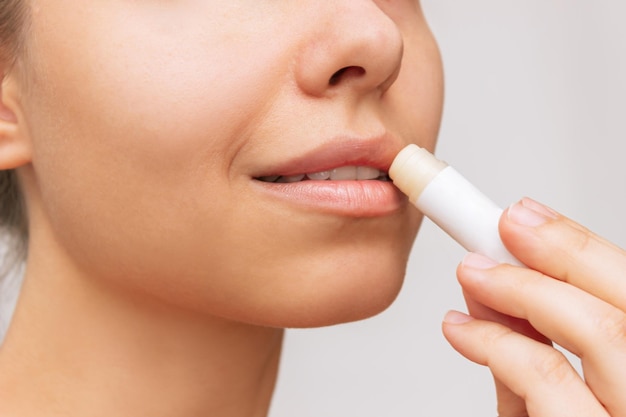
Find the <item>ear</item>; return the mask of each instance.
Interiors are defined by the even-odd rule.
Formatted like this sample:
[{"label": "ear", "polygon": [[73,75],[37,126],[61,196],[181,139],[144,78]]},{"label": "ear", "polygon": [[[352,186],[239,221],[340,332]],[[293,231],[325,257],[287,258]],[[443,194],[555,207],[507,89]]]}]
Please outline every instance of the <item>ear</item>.
[{"label": "ear", "polygon": [[17,168],[30,162],[32,156],[30,140],[21,108],[21,103],[20,96],[21,86],[19,82],[19,76],[12,72],[3,74],[0,86],[0,170],[5,170]]}]

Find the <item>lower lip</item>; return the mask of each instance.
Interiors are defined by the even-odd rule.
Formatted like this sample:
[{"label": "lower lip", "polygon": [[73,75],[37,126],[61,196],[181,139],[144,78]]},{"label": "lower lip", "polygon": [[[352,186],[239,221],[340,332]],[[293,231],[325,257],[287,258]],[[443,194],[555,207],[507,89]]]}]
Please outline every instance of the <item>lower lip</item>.
[{"label": "lower lip", "polygon": [[310,180],[291,183],[270,183],[253,180],[262,191],[272,197],[309,210],[331,214],[353,217],[377,217],[389,215],[401,209],[406,203],[407,199],[391,181],[368,180],[356,181],[320,181]]}]

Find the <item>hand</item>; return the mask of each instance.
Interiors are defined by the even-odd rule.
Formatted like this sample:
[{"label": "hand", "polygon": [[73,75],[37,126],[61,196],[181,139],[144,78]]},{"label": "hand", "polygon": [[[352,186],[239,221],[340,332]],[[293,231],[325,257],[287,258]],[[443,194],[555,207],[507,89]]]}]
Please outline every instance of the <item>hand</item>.
[{"label": "hand", "polygon": [[[471,316],[456,312],[449,312],[443,324],[444,334],[453,347],[470,360],[488,366],[496,379],[499,417],[597,417],[601,416],[626,417],[626,252],[595,235],[581,226],[532,200],[524,199],[504,212],[500,222],[500,234],[507,248],[529,268],[498,264],[477,254],[468,254],[457,270],[457,275],[466,296]],[[584,378],[580,376],[562,354],[550,345],[546,337],[580,357]]]}]

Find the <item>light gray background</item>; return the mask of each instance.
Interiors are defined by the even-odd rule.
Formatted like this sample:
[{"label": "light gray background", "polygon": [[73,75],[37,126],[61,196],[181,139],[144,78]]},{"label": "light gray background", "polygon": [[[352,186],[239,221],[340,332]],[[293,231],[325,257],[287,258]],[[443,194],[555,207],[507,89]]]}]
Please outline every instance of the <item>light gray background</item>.
[{"label": "light gray background", "polygon": [[[423,6],[442,49],[447,75],[446,106],[438,153],[504,207],[526,194],[550,205],[624,247],[626,243],[626,194],[624,190],[626,143],[626,3],[618,0],[471,0],[423,0]],[[272,417],[307,417],[496,416],[489,371],[467,362],[448,346],[440,332],[440,320],[447,310],[465,308],[453,273],[464,251],[429,222],[425,221],[413,251],[404,288],[395,304],[380,316],[358,323],[314,330],[289,330]]]}]

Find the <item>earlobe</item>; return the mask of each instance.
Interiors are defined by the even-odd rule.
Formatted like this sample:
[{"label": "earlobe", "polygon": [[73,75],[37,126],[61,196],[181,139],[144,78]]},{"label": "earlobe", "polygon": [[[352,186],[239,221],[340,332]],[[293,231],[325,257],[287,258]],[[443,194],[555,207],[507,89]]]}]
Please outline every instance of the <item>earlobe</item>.
[{"label": "earlobe", "polygon": [[19,87],[18,82],[15,76],[10,74],[5,74],[2,78],[0,85],[0,170],[5,170],[17,168],[30,162],[31,158],[31,150],[30,141],[20,112]]}]

